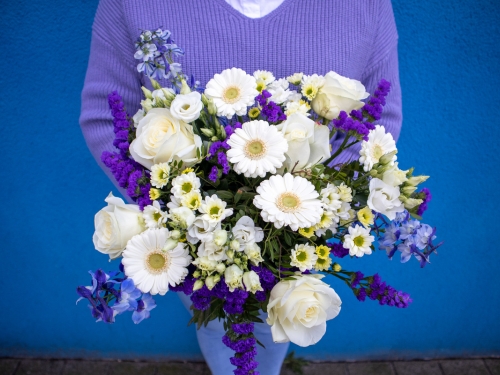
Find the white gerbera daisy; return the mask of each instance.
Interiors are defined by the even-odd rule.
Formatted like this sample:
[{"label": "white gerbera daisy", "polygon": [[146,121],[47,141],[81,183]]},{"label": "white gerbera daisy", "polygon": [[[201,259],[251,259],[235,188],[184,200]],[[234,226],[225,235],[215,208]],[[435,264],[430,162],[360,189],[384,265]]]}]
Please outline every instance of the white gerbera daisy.
[{"label": "white gerbera daisy", "polygon": [[199,191],[201,184],[199,179],[193,171],[188,173],[179,175],[174,179],[172,181],[172,187],[171,192],[176,198],[180,199],[185,195],[194,191]]},{"label": "white gerbera daisy", "polygon": [[[385,132],[385,127],[377,124],[374,129],[369,132],[368,137],[368,141],[362,141],[359,162],[364,165],[364,170],[368,172],[372,169],[374,164],[378,163],[382,156],[397,150],[394,139],[391,134]],[[391,166],[397,158],[394,154]]]},{"label": "white gerbera daisy", "polygon": [[315,247],[310,245],[302,244],[298,245],[298,243],[293,250],[292,248],[291,255],[291,260],[290,265],[294,266],[299,268],[301,272],[312,269],[318,259],[318,255],[316,254]]},{"label": "white gerbera daisy", "polygon": [[275,80],[275,78],[273,74],[271,72],[263,70],[256,70],[253,75],[256,80],[261,80],[266,86],[268,85]]},{"label": "white gerbera daisy", "polygon": [[167,213],[162,211],[160,205],[158,201],[154,201],[152,205],[146,206],[143,211],[143,216],[145,223],[148,228],[158,228],[162,227],[167,220],[167,216],[166,218]]},{"label": "white gerbera daisy", "polygon": [[299,228],[307,228],[315,225],[320,221],[323,211],[322,204],[318,198],[319,195],[312,184],[305,178],[287,173],[284,176],[274,175],[261,183],[257,189],[257,194],[253,201],[254,205],[261,210],[261,215],[264,221],[273,223],[277,229],[287,225],[296,232]]},{"label": "white gerbera daisy", "polygon": [[361,257],[365,254],[369,255],[373,252],[370,247],[373,241],[374,241],[374,237],[370,235],[370,230],[356,224],[355,227],[348,227],[349,234],[344,235],[344,242],[343,244],[344,248],[349,249],[349,254],[352,256]]},{"label": "white gerbera daisy", "polygon": [[155,187],[160,189],[165,186],[168,182],[170,175],[170,166],[166,163],[160,163],[152,166],[151,171],[151,184]]},{"label": "white gerbera daisy", "polygon": [[230,209],[226,209],[227,203],[223,201],[215,195],[205,197],[205,199],[202,203],[198,211],[203,214],[201,217],[204,220],[210,223],[219,223],[227,217],[231,216],[234,210]]},{"label": "white gerbera daisy", "polygon": [[185,245],[180,242],[173,250],[165,251],[162,249],[170,234],[168,229],[163,228],[159,229],[149,229],[142,233],[133,237],[128,242],[126,248],[123,253],[123,258],[122,263],[124,267],[124,273],[133,280],[137,288],[144,293],[159,294],[164,295],[169,289],[169,285],[174,286],[180,284],[188,273],[188,267],[192,260]]},{"label": "white gerbera daisy", "polygon": [[265,121],[257,120],[244,123],[240,129],[236,129],[227,142],[231,148],[227,152],[227,156],[230,162],[234,164],[233,168],[237,174],[243,174],[247,177],[254,178],[258,176],[263,177],[269,172],[276,173],[276,169],[281,167],[286,158],[285,153],[288,149],[288,144],[282,133],[278,131],[275,126],[271,126]]},{"label": "white gerbera daisy", "polygon": [[216,75],[208,82],[204,93],[210,99],[212,99],[217,109],[217,115],[230,118],[235,114],[241,116],[246,114],[247,107],[253,104],[258,93],[256,86],[256,79],[240,69],[236,68],[230,68]]}]

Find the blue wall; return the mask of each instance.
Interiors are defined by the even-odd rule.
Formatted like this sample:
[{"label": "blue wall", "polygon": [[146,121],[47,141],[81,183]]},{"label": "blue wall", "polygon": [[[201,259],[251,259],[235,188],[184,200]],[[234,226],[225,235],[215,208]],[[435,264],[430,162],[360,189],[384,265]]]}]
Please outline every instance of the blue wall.
[{"label": "blue wall", "polygon": [[[342,263],[347,268],[379,273],[390,283],[411,293],[415,303],[406,310],[383,307],[369,301],[360,304],[343,285],[334,283],[343,301],[343,309],[339,317],[329,323],[327,334],[317,346],[298,350],[299,354],[314,359],[412,358],[500,354],[500,288],[497,275],[500,265],[498,233],[499,149],[495,133],[498,129],[500,38],[500,6],[496,0],[470,0],[405,2],[393,0],[400,37],[400,66],[404,100],[404,123],[399,145],[401,166],[418,165],[417,171],[433,177],[427,184],[434,197],[425,221],[438,227],[438,235],[446,244],[428,267],[420,270],[416,261],[401,265],[398,260],[389,261],[382,253]],[[126,315],[113,325],[94,324],[84,303],[75,307],[75,286],[89,282],[86,271],[100,267],[114,269],[116,265],[94,250],[92,245],[93,215],[104,205],[103,198],[114,188],[90,156],[78,126],[80,98],[88,54],[91,24],[98,0],[55,2],[22,0],[15,2],[2,2],[0,18],[2,31],[0,126],[0,149],[3,160],[0,172],[2,198],[0,236],[0,356],[29,356],[169,358],[201,358],[193,327],[186,328],[188,315],[173,292],[159,299],[152,318],[135,327]]]}]

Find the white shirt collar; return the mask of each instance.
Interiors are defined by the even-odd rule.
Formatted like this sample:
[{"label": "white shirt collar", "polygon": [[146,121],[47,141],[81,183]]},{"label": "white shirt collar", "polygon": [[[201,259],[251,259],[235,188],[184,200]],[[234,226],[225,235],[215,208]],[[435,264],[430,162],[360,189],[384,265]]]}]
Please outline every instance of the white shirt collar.
[{"label": "white shirt collar", "polygon": [[226,2],[239,12],[250,18],[260,18],[265,16],[273,11],[281,5],[285,0],[225,0]]}]

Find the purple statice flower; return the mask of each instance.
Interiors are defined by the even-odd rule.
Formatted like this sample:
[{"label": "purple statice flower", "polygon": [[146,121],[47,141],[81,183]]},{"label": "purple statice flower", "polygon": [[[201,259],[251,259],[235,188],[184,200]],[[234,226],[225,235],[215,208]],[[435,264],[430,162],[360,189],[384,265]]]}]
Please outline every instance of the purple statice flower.
[{"label": "purple statice flower", "polygon": [[362,272],[358,271],[351,276],[351,287],[357,287],[363,279],[364,278],[364,274]]},{"label": "purple statice flower", "polygon": [[367,294],[366,295],[366,290],[363,288],[358,288],[360,289],[356,289],[355,294],[357,299],[360,301],[364,302],[366,298]]},{"label": "purple statice flower", "polygon": [[194,277],[190,276],[185,278],[183,282],[178,285],[169,287],[170,290],[176,292],[182,292],[187,295],[191,295],[193,292],[193,287],[196,280]]},{"label": "purple statice flower", "polygon": [[135,310],[132,315],[132,319],[135,324],[139,324],[141,321],[150,317],[150,311],[156,307],[156,303],[152,297],[149,293],[145,293],[139,301],[137,301],[137,306]]},{"label": "purple statice flower", "polygon": [[224,311],[228,314],[242,314],[244,311],[244,305],[249,294],[246,290],[236,289],[232,292],[228,292],[226,295],[225,300],[223,307]]},{"label": "purple statice flower", "polygon": [[385,106],[386,102],[386,97],[390,91],[390,84],[387,80],[382,79],[379,83],[377,88],[374,93],[370,98],[368,102],[363,106],[362,110],[364,115],[370,117],[374,120],[379,120],[383,111],[383,107]]},{"label": "purple statice flower", "polygon": [[243,335],[247,335],[253,332],[254,330],[254,324],[250,322],[246,322],[248,323],[242,323],[236,324],[236,323],[232,325],[232,327],[233,331],[237,334]]},{"label": "purple statice flower", "polygon": [[262,109],[261,114],[266,117],[268,122],[275,123],[279,121],[285,121],[287,117],[286,116],[282,111],[280,106],[273,102],[269,102],[269,103],[263,106]]},{"label": "purple statice flower", "polygon": [[229,359],[232,364],[237,367],[234,371],[234,374],[239,375],[250,375],[248,374],[258,375],[259,371],[255,371],[259,363],[254,360],[257,354],[256,347],[256,340],[253,335],[254,327],[254,322],[245,322],[243,323],[233,323],[230,328],[227,334],[223,336],[222,341],[226,346],[235,351],[235,355]]},{"label": "purple statice flower", "polygon": [[344,248],[342,244],[340,243],[331,243],[327,242],[327,244],[331,249],[330,251],[335,257],[342,258],[349,254],[349,249]]},{"label": "purple statice flower", "polygon": [[204,285],[202,288],[192,293],[190,298],[192,302],[194,307],[198,310],[203,311],[208,309],[212,298],[212,294],[210,290]]},{"label": "purple statice flower", "polygon": [[349,117],[345,111],[341,111],[337,119],[333,119],[333,126],[338,129],[357,137],[362,139],[367,140],[368,138],[369,131],[373,129],[373,126],[357,119],[358,118]]},{"label": "purple statice flower", "polygon": [[272,95],[269,91],[265,90],[263,90],[260,95],[259,94],[256,98],[256,100],[261,107],[264,107],[267,103],[267,99],[271,97]]},{"label": "purple statice flower", "polygon": [[378,274],[375,274],[370,282],[366,291],[368,297],[373,300],[378,300],[381,305],[394,306],[398,308],[406,308],[412,301],[410,295],[404,292],[396,290],[392,287],[383,282]]},{"label": "purple statice flower", "polygon": [[258,274],[261,284],[261,285],[264,290],[265,291],[260,293],[263,293],[268,292],[272,290],[278,281],[274,274],[269,269],[262,265],[258,265],[260,266],[251,266],[251,270],[252,270]]},{"label": "purple statice flower", "polygon": [[210,181],[211,181],[215,183],[217,181],[218,177],[218,170],[217,166],[213,166],[210,173],[208,177]]},{"label": "purple statice flower", "polygon": [[222,166],[222,173],[224,174],[228,174],[230,169],[230,166],[228,162],[226,154],[223,152],[219,152],[218,155],[218,164]]},{"label": "purple statice flower", "polygon": [[420,205],[417,211],[417,215],[422,216],[425,211],[426,211],[428,207],[428,203],[431,201],[432,197],[430,190],[427,188],[423,188],[421,192],[419,192],[425,194],[425,198],[423,198],[423,202]]}]

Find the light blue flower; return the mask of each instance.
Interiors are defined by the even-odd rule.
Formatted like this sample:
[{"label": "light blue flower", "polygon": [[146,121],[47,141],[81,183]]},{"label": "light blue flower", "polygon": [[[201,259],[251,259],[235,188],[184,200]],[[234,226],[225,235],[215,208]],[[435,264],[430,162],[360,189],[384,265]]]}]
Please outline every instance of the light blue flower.
[{"label": "light blue flower", "polygon": [[141,321],[150,317],[150,311],[156,307],[156,304],[150,293],[143,294],[142,299],[138,301],[138,305],[136,309],[132,315],[132,319],[135,324],[139,324]]},{"label": "light blue flower", "polygon": [[137,299],[141,297],[141,291],[135,287],[135,285],[132,279],[128,278],[121,283],[120,294],[118,301],[111,307],[119,314],[120,314],[126,311],[133,311],[137,309],[138,304]]},{"label": "light blue flower", "polygon": [[134,58],[140,60],[146,61],[150,61],[152,60],[160,54],[157,50],[157,46],[154,44],[147,43],[140,46],[137,50],[134,55]]},{"label": "light blue flower", "polygon": [[426,224],[422,224],[420,228],[418,228],[415,235],[416,241],[416,245],[420,250],[424,250],[436,237],[434,234],[435,232],[433,228]]},{"label": "light blue flower", "polygon": [[411,236],[413,236],[416,231],[420,226],[420,222],[417,220],[409,220],[407,221],[402,223],[401,225],[400,234],[400,238],[404,240],[410,237]]},{"label": "light blue flower", "polygon": [[405,263],[410,259],[414,249],[415,245],[415,239],[413,236],[409,237],[403,242],[398,245],[398,249],[401,253],[401,263]]}]

